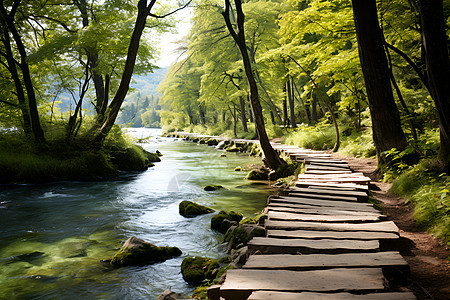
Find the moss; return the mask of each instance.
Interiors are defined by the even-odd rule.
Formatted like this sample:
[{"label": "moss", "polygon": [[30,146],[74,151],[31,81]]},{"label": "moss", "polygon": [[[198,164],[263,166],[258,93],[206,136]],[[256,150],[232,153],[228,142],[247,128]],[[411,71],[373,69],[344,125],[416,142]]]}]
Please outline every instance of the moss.
[{"label": "moss", "polygon": [[205,280],[211,280],[215,279],[220,267],[218,261],[214,259],[205,257],[188,257],[183,260],[181,265],[181,269],[182,275],[184,280],[189,283],[195,285],[201,284]]},{"label": "moss", "polygon": [[272,180],[275,180],[280,178],[284,178],[295,174],[296,171],[298,166],[297,164],[291,164],[293,163],[282,166],[281,166],[277,168],[274,173],[271,173],[269,177],[271,181]]},{"label": "moss", "polygon": [[243,168],[239,166],[237,167],[233,170],[238,172],[240,171],[243,171]]},{"label": "moss", "polygon": [[260,170],[254,170],[256,169],[252,170],[251,170],[247,175],[245,179],[250,180],[268,180],[269,176],[267,172],[264,172]]},{"label": "moss", "polygon": [[224,187],[220,185],[208,185],[204,187],[204,190],[207,191],[214,191],[220,189],[221,189]]},{"label": "moss", "polygon": [[[233,225],[233,222],[237,223],[241,221],[243,217],[242,214],[237,213],[233,211],[228,212],[222,211],[221,211],[216,215],[214,215],[211,219],[211,228],[217,230],[222,233],[226,233],[229,228]],[[228,220],[228,222],[225,221]]]},{"label": "moss", "polygon": [[201,286],[197,288],[193,291],[192,298],[199,299],[208,299],[207,294],[207,286]]},{"label": "moss", "polygon": [[[147,242],[132,237],[125,243],[119,251],[115,254],[111,260],[110,264],[118,267],[122,266],[141,265],[158,262],[161,262],[175,256],[180,256],[182,253],[180,249],[176,247],[159,247]],[[128,241],[133,238],[140,243],[129,246]]]},{"label": "moss", "polygon": [[182,201],[179,205],[179,211],[180,215],[187,217],[190,217],[214,212],[214,210],[210,208],[206,207],[190,201]]},{"label": "moss", "polygon": [[240,244],[246,245],[254,237],[265,237],[266,233],[263,227],[252,224],[243,224],[233,228],[233,227],[228,230],[226,234],[226,238],[229,243],[228,247],[228,251],[236,248]]}]

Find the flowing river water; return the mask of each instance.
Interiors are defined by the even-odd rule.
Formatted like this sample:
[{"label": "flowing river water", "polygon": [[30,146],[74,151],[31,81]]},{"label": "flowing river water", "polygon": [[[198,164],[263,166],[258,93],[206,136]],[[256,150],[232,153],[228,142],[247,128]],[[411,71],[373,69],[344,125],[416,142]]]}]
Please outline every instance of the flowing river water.
[{"label": "flowing river water", "polygon": [[[178,204],[183,200],[190,200],[220,210],[234,210],[251,217],[265,206],[267,197],[271,190],[268,185],[255,184],[244,180],[245,173],[234,171],[235,167],[260,162],[260,158],[249,157],[245,154],[227,153],[227,157],[220,157],[221,152],[212,147],[173,139],[160,137],[160,130],[150,129],[133,129],[130,133],[138,138],[153,136],[142,146],[149,151],[161,151],[164,155],[161,162],[144,172],[122,175],[119,180],[98,182],[61,182],[39,185],[0,186],[0,299],[154,299],[167,288],[188,295],[196,288],[185,283],[179,268],[184,257],[196,255],[219,258],[224,256],[223,235],[210,229],[211,214],[192,218],[184,218],[178,214]],[[113,256],[127,238],[133,235],[157,245],[179,247],[183,252],[183,256],[152,265],[136,267],[110,268],[99,262]],[[213,192],[205,192],[202,187],[209,184],[220,184],[226,188]]]}]

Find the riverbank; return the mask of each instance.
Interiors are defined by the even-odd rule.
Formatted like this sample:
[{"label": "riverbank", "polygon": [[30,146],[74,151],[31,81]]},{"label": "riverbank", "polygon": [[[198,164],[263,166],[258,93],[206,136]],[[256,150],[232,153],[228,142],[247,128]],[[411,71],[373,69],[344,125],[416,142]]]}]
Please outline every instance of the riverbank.
[{"label": "riverbank", "polygon": [[121,130],[117,127],[110,134],[101,148],[94,148],[82,139],[76,139],[69,142],[65,140],[54,140],[44,147],[37,147],[30,144],[19,135],[11,133],[1,137],[0,144],[0,184],[10,184],[45,183],[65,180],[92,181],[116,179],[120,172],[144,171],[160,160],[159,156],[144,149],[122,134]]}]

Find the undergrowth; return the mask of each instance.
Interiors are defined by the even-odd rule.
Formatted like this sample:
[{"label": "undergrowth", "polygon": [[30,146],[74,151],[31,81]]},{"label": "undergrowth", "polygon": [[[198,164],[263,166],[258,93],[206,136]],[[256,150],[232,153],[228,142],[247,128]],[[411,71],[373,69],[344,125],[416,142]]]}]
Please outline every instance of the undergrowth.
[{"label": "undergrowth", "polygon": [[151,165],[152,158],[149,153],[133,143],[132,139],[128,138],[121,133],[120,128],[114,126],[101,149],[93,149],[87,141],[82,138],[74,139],[70,143],[65,139],[57,139],[49,140],[47,146],[38,148],[27,140],[19,132],[3,132],[0,136],[0,178],[0,183],[39,183],[63,180],[102,180],[116,177],[120,170],[128,171],[133,170],[140,171]]},{"label": "undergrowth", "polygon": [[450,245],[450,178],[447,174],[439,172],[439,166],[435,160],[427,159],[410,168],[393,181],[391,191],[397,195],[405,197],[408,203],[412,205],[415,210],[414,217],[418,225],[427,230],[436,237],[441,239],[445,244]]}]

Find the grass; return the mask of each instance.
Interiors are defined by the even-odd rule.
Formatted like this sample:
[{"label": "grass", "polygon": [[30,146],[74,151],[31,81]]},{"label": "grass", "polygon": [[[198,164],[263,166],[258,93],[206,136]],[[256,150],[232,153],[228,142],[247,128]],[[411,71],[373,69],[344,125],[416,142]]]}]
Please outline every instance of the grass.
[{"label": "grass", "polygon": [[93,149],[84,139],[77,139],[70,143],[63,139],[55,139],[48,142],[48,146],[39,149],[29,142],[19,133],[14,132],[2,133],[0,137],[0,179],[0,183],[39,183],[63,180],[100,180],[113,178],[117,176],[119,169],[127,171],[136,170],[144,170],[150,163],[151,157],[140,147],[133,144],[132,140],[122,135],[120,128],[115,127],[106,141],[102,149]]},{"label": "grass", "polygon": [[450,245],[450,177],[444,173],[440,173],[437,163],[433,160],[427,159],[412,167],[393,181],[391,191],[395,194],[406,198],[408,203],[412,205],[415,211],[414,217],[418,225],[432,234],[436,237],[441,239],[445,244]]}]

